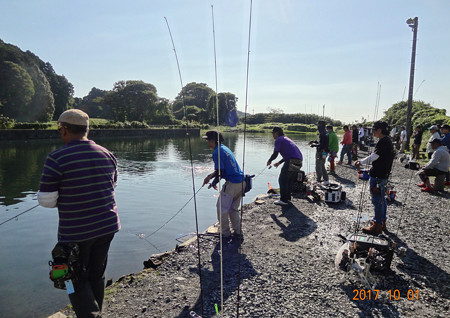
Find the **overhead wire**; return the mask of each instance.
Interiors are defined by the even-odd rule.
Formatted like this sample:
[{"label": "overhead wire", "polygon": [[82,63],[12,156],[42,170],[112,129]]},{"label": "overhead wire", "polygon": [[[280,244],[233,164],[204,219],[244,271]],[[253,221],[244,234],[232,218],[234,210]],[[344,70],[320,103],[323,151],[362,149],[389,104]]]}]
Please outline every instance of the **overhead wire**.
[{"label": "overhead wire", "polygon": [[164,17],[168,29],[172,44],[177,66],[181,88],[181,92],[180,92],[183,105],[184,114],[186,121],[186,134],[188,142],[190,159],[191,171],[192,183],[194,203],[195,221],[196,225],[197,241],[197,248],[198,266],[201,294],[200,292],[201,304],[201,311],[203,316],[203,292],[201,264],[200,245],[199,231],[196,196],[194,170],[192,153],[192,149],[189,131],[189,122],[187,117],[185,101],[183,88],[183,82],[178,58],[175,46],[170,28],[168,21],[166,17]]}]

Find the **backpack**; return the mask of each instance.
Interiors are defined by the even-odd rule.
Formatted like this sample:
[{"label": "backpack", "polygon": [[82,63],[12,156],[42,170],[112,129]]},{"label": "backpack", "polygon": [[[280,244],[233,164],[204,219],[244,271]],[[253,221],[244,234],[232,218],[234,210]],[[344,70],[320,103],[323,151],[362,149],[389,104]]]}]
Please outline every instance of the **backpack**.
[{"label": "backpack", "polygon": [[254,175],[250,175],[246,174],[244,178],[245,183],[246,183],[243,196],[252,189],[253,184],[253,180],[252,179],[256,176]]}]

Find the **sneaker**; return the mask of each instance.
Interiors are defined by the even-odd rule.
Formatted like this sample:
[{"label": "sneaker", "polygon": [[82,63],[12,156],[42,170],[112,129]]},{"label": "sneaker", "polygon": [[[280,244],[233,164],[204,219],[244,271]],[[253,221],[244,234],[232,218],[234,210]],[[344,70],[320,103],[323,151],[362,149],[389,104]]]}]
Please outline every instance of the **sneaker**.
[{"label": "sneaker", "polygon": [[424,183],[420,183],[422,184],[417,184],[417,186],[421,188],[425,188],[426,186],[426,184]]},{"label": "sneaker", "polygon": [[290,203],[286,202],[280,200],[278,200],[273,203],[276,205],[285,206],[290,205],[288,204]]},{"label": "sneaker", "polygon": [[330,184],[329,181],[324,181],[322,184],[322,185],[327,186]]},{"label": "sneaker", "polygon": [[430,187],[425,187],[420,190],[423,192],[433,193],[434,192],[434,188]]},{"label": "sneaker", "polygon": [[344,163],[342,161],[338,161],[337,164],[338,165],[342,165]]}]

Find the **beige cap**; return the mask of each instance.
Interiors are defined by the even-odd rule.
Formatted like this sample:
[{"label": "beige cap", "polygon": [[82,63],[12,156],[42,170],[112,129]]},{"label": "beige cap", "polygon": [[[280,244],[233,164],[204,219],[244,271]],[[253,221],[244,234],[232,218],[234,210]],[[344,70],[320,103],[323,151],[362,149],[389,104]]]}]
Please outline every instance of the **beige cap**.
[{"label": "beige cap", "polygon": [[62,122],[74,125],[85,126],[89,126],[89,118],[88,114],[78,109],[70,109],[65,111],[60,115],[58,121],[60,123]]}]

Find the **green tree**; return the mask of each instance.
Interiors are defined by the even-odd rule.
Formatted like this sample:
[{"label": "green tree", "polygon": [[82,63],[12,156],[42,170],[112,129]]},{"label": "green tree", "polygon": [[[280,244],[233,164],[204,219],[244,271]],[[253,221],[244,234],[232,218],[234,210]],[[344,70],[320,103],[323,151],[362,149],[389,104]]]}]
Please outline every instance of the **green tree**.
[{"label": "green tree", "polygon": [[208,122],[212,124],[217,123],[217,99],[219,104],[219,123],[225,123],[226,116],[232,111],[236,111],[236,106],[238,98],[234,94],[227,92],[223,93],[219,93],[216,98],[215,94],[211,96],[208,102]]},{"label": "green tree", "polygon": [[25,69],[16,63],[9,61],[0,62],[0,101],[2,108],[0,111],[3,115],[20,120],[24,120],[26,117],[27,111],[35,93],[33,81],[32,81],[31,77]]},{"label": "green tree", "polygon": [[[196,120],[201,121],[206,121],[208,116],[207,117],[207,112],[202,112],[201,110],[207,111],[208,107],[208,103],[212,95],[214,95],[214,91],[210,88],[205,83],[201,83],[191,82],[184,86],[181,91],[177,96],[174,101],[172,105],[172,110],[175,118],[180,119],[184,119],[184,111],[183,106],[193,106],[197,107],[200,111],[197,111]],[[190,116],[192,116],[192,108],[190,111]]]},{"label": "green tree", "polygon": [[105,104],[104,99],[108,91],[99,89],[94,86],[90,91],[87,96],[84,97],[80,100],[74,100],[74,107],[82,110],[89,114],[90,117],[94,118],[98,118],[113,119],[110,105]]},{"label": "green tree", "polygon": [[154,85],[140,81],[130,80],[132,81],[120,81],[115,83],[113,90],[107,93],[104,99],[105,104],[111,107],[112,116],[114,120],[121,121],[148,121],[156,115],[158,98],[156,88]]},{"label": "green tree", "polygon": [[68,109],[74,93],[74,88],[72,84],[68,81],[64,75],[57,75],[50,63],[44,63],[43,61],[39,60],[40,69],[44,74],[49,82],[54,99],[55,110],[53,115],[53,119],[56,120],[58,119],[61,113]]}]

